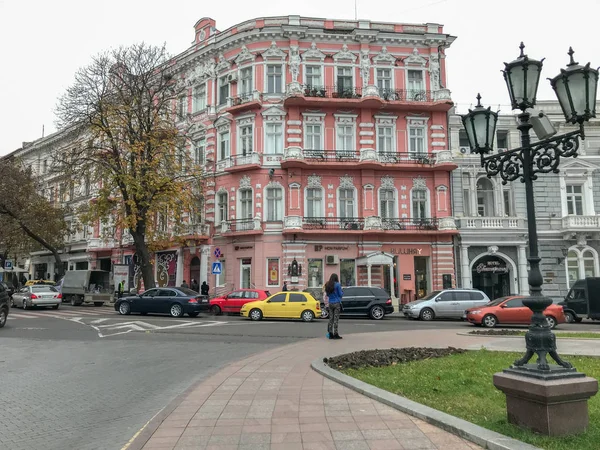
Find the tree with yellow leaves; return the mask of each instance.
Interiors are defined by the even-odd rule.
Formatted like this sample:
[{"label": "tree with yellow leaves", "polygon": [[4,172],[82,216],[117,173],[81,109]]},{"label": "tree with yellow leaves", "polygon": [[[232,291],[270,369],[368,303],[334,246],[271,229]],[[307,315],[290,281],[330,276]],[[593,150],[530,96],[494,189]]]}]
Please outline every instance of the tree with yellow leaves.
[{"label": "tree with yellow leaves", "polygon": [[82,221],[89,223],[99,220],[112,225],[116,231],[130,232],[146,288],[155,286],[151,253],[180,232],[187,224],[183,219],[198,209],[201,196],[201,171],[187,149],[186,115],[176,114],[176,105],[180,98],[187,98],[187,88],[175,71],[164,46],[154,47],[143,43],[104,52],[93,58],[91,63],[77,72],[74,83],[59,100],[57,107],[58,126],[79,129],[79,135],[75,145],[54,155],[60,171],[74,178],[88,177],[98,188],[95,197],[80,214]]}]

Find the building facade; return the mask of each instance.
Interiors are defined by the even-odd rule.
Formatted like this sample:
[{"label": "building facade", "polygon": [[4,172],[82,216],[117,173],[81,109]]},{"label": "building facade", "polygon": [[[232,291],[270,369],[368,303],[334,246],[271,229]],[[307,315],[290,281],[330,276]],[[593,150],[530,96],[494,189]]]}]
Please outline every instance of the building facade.
[{"label": "building facade", "polygon": [[[344,285],[360,284],[385,287],[395,302],[407,302],[432,290],[455,285],[453,239],[457,233],[451,209],[451,171],[456,168],[448,142],[448,112],[453,103],[446,82],[445,50],[455,41],[437,24],[402,24],[329,20],[291,16],[251,19],[219,33],[215,21],[207,17],[196,22],[193,46],[173,59],[173,72],[189,88],[174,106],[183,127],[190,127],[190,155],[205,168],[204,213],[198,223],[192,223],[183,245],[176,245],[154,255],[158,283],[173,285],[192,278],[209,283],[213,293],[253,287],[277,290],[286,282],[291,289],[319,288],[335,271]],[[110,270],[111,264],[135,264],[133,245],[128,235],[104,222],[92,227],[75,227],[64,249],[68,269],[96,268]],[[67,133],[61,132],[18,150],[28,155],[40,174],[44,176],[44,149],[55,145],[54,139],[70,145]],[[53,189],[46,194],[59,202],[88,201],[94,189],[78,179],[74,190],[62,196]],[[33,256],[31,273],[53,269],[43,252]],[[220,260],[222,272],[213,276],[211,265]]]},{"label": "building facade", "polygon": [[[461,286],[482,289],[493,299],[510,294],[528,294],[527,271],[528,240],[524,184],[517,180],[502,186],[500,177],[488,178],[480,165],[480,156],[470,154],[470,147],[459,116],[452,112],[449,117],[451,144],[454,160],[458,167],[452,176],[453,208],[459,235],[455,239],[455,251],[457,259],[457,278]],[[559,174],[540,174],[534,184],[535,209],[538,231],[544,294],[554,298],[564,297],[574,280],[600,274],[598,256],[600,233],[597,211],[600,204],[600,172],[600,121],[592,120],[586,127],[586,139],[582,141],[577,158],[561,159]],[[500,115],[494,148],[499,152],[519,147],[520,141],[516,115]],[[573,131],[572,127],[566,126],[558,101],[540,101],[536,107],[546,113],[559,133]]]}]

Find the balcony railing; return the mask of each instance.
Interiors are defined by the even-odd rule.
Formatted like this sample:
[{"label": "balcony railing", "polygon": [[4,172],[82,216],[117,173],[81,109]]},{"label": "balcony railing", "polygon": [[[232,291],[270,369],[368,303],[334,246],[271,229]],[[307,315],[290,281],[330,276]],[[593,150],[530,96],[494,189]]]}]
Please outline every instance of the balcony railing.
[{"label": "balcony railing", "polygon": [[414,230],[418,231],[431,230],[438,230],[438,218],[381,218],[381,228],[385,230]]},{"label": "balcony railing", "polygon": [[302,85],[302,91],[305,97],[330,98],[351,99],[358,99],[362,98],[362,87],[334,86],[322,86]]},{"label": "balcony railing", "polygon": [[185,230],[186,235],[195,235],[208,236],[210,233],[210,228],[209,224],[201,223],[196,223],[194,224],[190,224],[186,225]]},{"label": "balcony railing", "polygon": [[87,242],[87,249],[90,250],[98,249],[113,248],[115,247],[115,240],[110,238],[106,239],[98,238],[90,238]]},{"label": "balcony railing", "polygon": [[418,152],[406,152],[402,153],[398,152],[377,152],[378,161],[382,163],[399,163],[430,164],[434,164],[436,159],[434,155],[426,154]]},{"label": "balcony railing", "polygon": [[303,229],[328,230],[364,230],[364,218],[360,217],[303,217]]},{"label": "balcony railing", "polygon": [[303,157],[308,160],[311,160],[321,162],[332,162],[357,161],[359,160],[359,156],[356,150],[316,150],[312,149],[308,150],[304,149],[303,152]]},{"label": "balcony railing", "polygon": [[261,221],[260,217],[254,217],[256,218],[233,219],[226,221],[221,222],[221,233],[237,232],[252,231],[258,231],[262,230]]},{"label": "balcony railing", "polygon": [[384,88],[379,88],[379,97],[387,101],[421,102],[429,102],[433,101],[434,96],[432,91],[425,90],[419,89],[407,90],[403,90]]},{"label": "balcony railing", "polygon": [[574,229],[596,229],[600,228],[600,216],[574,216],[567,216],[562,218],[562,225],[563,229],[569,230]]},{"label": "balcony railing", "polygon": [[238,166],[255,164],[256,165],[261,165],[261,154],[254,152],[253,153],[249,153],[245,155],[237,155],[230,158],[231,160],[229,167],[233,167]]},{"label": "balcony railing", "polygon": [[258,91],[253,91],[251,92],[243,92],[239,94],[228,99],[228,106],[230,107],[234,106],[238,106],[254,101],[261,101],[261,93]]},{"label": "balcony railing", "polygon": [[512,229],[525,228],[524,219],[516,217],[462,217],[458,218],[459,224],[459,228],[466,229],[464,228],[477,229]]}]

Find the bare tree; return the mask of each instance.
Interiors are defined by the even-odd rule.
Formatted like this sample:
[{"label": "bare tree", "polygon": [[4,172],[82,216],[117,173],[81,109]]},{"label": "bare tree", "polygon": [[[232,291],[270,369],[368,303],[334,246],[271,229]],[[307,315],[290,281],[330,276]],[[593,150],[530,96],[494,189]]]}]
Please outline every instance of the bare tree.
[{"label": "bare tree", "polygon": [[181,78],[176,74],[164,47],[154,47],[142,43],[105,52],[94,57],[91,63],[77,72],[74,83],[59,100],[56,110],[59,128],[74,127],[80,130],[78,144],[67,151],[63,149],[53,157],[60,171],[73,177],[89,176],[98,188],[95,198],[81,214],[82,221],[89,223],[98,219],[115,225],[116,229],[128,230],[133,239],[145,286],[150,288],[155,284],[151,252],[167,245],[173,235],[177,235],[184,225],[182,218],[197,206],[201,185],[201,172],[186,149],[186,130],[181,128],[187,114],[187,87]]}]

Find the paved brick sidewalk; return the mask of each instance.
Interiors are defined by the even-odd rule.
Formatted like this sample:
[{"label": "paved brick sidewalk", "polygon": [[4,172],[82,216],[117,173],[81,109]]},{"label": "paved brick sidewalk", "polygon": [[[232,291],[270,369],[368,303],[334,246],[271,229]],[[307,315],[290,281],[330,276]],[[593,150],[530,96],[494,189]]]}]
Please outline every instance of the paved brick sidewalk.
[{"label": "paved brick sidewalk", "polygon": [[344,450],[422,449],[467,450],[481,448],[474,444],[341,386],[319,375],[310,368],[310,363],[315,359],[361,349],[419,346],[445,347],[450,346],[477,348],[494,338],[456,335],[456,330],[422,330],[348,335],[341,341],[315,339],[282,347],[234,363],[192,389],[178,405],[158,426],[154,423],[131,445],[130,449],[141,448],[150,431],[154,431],[142,449],[263,450]]}]

